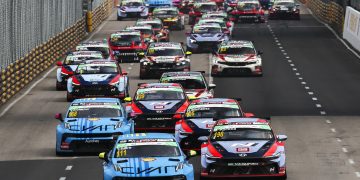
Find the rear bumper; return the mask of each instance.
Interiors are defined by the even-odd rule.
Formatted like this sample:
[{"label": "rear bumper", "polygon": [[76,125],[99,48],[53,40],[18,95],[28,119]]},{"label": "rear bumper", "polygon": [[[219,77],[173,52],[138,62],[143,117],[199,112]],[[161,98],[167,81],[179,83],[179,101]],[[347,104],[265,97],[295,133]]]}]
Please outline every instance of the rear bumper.
[{"label": "rear bumper", "polygon": [[125,91],[121,92],[120,92],[116,86],[113,86],[109,85],[107,86],[96,87],[92,87],[82,86],[74,87],[72,93],[71,91],[71,96],[72,94],[73,98],[77,98],[96,97],[107,97],[120,98],[122,99],[126,96]]},{"label": "rear bumper", "polygon": [[236,174],[232,175],[212,175],[208,173],[201,172],[201,176],[203,177],[214,178],[223,178],[228,177],[228,178],[245,177],[283,177],[287,175],[284,174],[266,174],[268,175],[260,174],[254,174],[240,175]]},{"label": "rear bumper", "polygon": [[168,67],[162,67],[157,65],[147,66],[140,66],[140,72],[142,75],[146,75],[148,77],[160,77],[163,73],[168,72],[177,72],[186,71],[190,71],[190,65],[189,63],[187,64],[182,66],[172,65]]}]

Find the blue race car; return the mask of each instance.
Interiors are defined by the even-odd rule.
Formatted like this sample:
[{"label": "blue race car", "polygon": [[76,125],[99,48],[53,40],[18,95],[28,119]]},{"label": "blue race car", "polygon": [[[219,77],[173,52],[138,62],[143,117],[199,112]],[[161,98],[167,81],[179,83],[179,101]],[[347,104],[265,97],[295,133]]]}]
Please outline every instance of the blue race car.
[{"label": "blue race car", "polygon": [[62,122],[57,126],[56,133],[56,155],[66,155],[74,153],[92,153],[110,150],[114,145],[118,136],[125,134],[129,134],[134,132],[134,121],[128,118],[124,108],[119,100],[114,98],[90,98],[88,99],[77,99],[72,102],[64,119],[61,114],[57,114],[55,118],[60,120]]},{"label": "blue race car", "polygon": [[138,134],[131,134],[119,136],[116,144],[113,149],[108,153],[100,153],[98,157],[106,162],[103,164],[104,174],[104,180],[121,180],[144,179],[153,180],[151,179],[182,180],[194,180],[194,172],[193,165],[188,163],[188,158],[195,155],[197,153],[191,152],[187,157],[180,149],[178,144],[175,140],[173,135],[162,133],[140,133]]},{"label": "blue race car", "polygon": [[255,118],[230,118],[218,120],[215,124],[207,141],[201,145],[201,164],[202,168],[201,173],[201,177],[214,177],[218,178],[225,177],[234,177],[238,178],[243,177],[275,177],[281,179],[286,179],[285,148],[285,143],[284,142],[288,137],[284,135],[275,135],[268,121],[266,120]]},{"label": "blue race car", "polygon": [[219,24],[215,23],[211,23],[207,24],[203,24],[199,25],[199,24],[195,25],[192,30],[190,34],[189,32],[186,40],[187,46],[187,50],[192,52],[196,52],[202,50],[202,51],[211,52],[217,49],[218,44],[219,44],[230,39],[229,38],[227,34],[223,32],[222,28]]},{"label": "blue race car", "polygon": [[148,6],[150,10],[151,13],[154,9],[154,8],[159,7],[171,7],[172,5],[172,0],[146,0],[145,2],[147,7]]},{"label": "blue race car", "polygon": [[121,1],[121,3],[118,7],[117,20],[121,20],[124,18],[136,17],[147,18],[149,14],[149,10],[148,8],[145,4],[143,0],[123,0],[125,1]]},{"label": "blue race car", "polygon": [[70,78],[68,78],[67,85],[67,101],[71,102],[73,100],[77,98],[92,97],[112,97],[122,99],[129,95],[129,82],[126,72],[121,70],[119,64],[114,61],[102,60],[89,60],[82,64],[78,65],[77,69],[75,70],[74,75]]}]

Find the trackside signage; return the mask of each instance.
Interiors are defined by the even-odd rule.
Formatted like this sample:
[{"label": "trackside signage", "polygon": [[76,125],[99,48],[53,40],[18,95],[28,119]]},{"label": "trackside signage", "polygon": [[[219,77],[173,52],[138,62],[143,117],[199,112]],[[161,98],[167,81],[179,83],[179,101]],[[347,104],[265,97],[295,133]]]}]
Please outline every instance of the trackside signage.
[{"label": "trackside signage", "polygon": [[350,44],[358,50],[360,50],[360,26],[359,28],[360,22],[360,12],[356,10],[351,7],[347,6],[346,10],[344,26],[343,33],[343,38],[347,40]]}]

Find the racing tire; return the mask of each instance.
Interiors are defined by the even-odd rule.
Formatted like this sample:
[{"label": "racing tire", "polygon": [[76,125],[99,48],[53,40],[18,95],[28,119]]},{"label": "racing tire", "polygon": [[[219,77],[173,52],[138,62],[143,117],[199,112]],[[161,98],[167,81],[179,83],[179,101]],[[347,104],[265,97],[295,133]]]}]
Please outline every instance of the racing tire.
[{"label": "racing tire", "polygon": [[72,102],[74,99],[73,95],[71,95],[67,90],[67,95],[66,96],[67,102]]},{"label": "racing tire", "polygon": [[61,82],[56,81],[56,89],[57,91],[61,91],[66,90],[65,86],[60,83]]}]

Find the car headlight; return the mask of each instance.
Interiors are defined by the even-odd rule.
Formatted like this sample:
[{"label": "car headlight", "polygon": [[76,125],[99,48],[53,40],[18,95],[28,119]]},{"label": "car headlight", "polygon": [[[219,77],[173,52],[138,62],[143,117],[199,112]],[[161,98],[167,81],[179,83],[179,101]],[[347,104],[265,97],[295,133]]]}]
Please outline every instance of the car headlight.
[{"label": "car headlight", "polygon": [[145,4],[145,6],[149,6],[149,4]]},{"label": "car headlight", "polygon": [[196,43],[197,41],[194,39],[190,38],[190,42],[192,43]]},{"label": "car headlight", "polygon": [[66,129],[70,129],[70,124],[68,123],[64,123],[65,130]]}]

